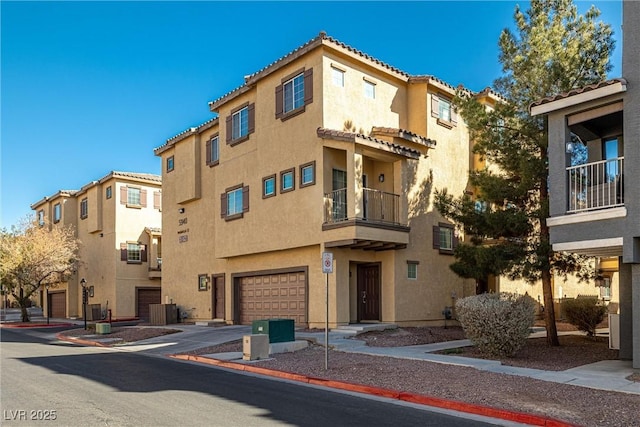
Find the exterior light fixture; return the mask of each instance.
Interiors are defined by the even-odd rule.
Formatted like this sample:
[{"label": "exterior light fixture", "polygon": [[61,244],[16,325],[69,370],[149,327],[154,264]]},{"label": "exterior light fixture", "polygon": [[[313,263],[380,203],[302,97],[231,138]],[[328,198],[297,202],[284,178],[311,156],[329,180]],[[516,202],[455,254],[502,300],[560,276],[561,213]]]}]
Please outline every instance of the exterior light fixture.
[{"label": "exterior light fixture", "polygon": [[379,177],[379,182],[382,182],[380,183],[384,182],[385,178],[385,175],[384,174],[380,174]]}]

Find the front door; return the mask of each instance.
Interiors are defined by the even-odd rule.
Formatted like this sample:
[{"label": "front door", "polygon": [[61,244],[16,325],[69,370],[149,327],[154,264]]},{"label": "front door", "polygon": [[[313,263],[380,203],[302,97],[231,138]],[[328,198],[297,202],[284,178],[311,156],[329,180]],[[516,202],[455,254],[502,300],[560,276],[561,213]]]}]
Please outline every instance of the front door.
[{"label": "front door", "polygon": [[380,263],[373,264],[362,264],[358,265],[357,272],[358,302],[358,321],[380,321],[380,287]]},{"label": "front door", "polygon": [[212,305],[213,309],[212,318],[217,319],[225,319],[225,277],[223,274],[213,276],[212,298],[213,298]]}]

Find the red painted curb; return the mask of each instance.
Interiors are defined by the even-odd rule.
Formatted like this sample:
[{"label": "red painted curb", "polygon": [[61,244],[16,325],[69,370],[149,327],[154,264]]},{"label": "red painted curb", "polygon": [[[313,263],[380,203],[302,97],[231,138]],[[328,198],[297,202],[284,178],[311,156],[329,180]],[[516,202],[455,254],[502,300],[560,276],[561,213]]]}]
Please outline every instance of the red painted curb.
[{"label": "red painted curb", "polygon": [[494,408],[487,406],[423,395],[370,386],[308,376],[265,368],[191,355],[167,355],[168,357],[183,360],[194,361],[206,364],[237,370],[255,373],[268,376],[282,378],[305,383],[395,399],[434,407],[479,415],[536,426],[557,427],[579,427],[573,424],[551,418],[525,413]]},{"label": "red painted curb", "polygon": [[38,328],[57,327],[61,327],[72,326],[75,324],[69,323],[61,323],[39,324],[20,324],[14,325],[6,323],[2,323],[4,324],[0,324],[0,328],[9,328],[7,329],[16,328]]},{"label": "red painted curb", "polygon": [[78,338],[68,337],[62,334],[63,333],[58,333],[57,335],[56,333],[56,338],[63,341],[89,346],[104,347],[109,347],[101,343],[94,341],[86,340]]}]

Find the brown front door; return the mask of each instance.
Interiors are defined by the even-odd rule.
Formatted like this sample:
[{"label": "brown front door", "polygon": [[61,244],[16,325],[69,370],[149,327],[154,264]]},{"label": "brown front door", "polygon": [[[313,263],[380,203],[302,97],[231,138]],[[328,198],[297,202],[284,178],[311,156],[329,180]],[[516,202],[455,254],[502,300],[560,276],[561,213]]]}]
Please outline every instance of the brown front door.
[{"label": "brown front door", "polygon": [[225,278],[224,274],[220,275],[213,275],[213,288],[212,293],[213,299],[212,304],[214,312],[213,313],[213,319],[225,319]]},{"label": "brown front door", "polygon": [[362,264],[358,265],[357,272],[358,302],[358,321],[380,320],[380,263],[374,264]]}]

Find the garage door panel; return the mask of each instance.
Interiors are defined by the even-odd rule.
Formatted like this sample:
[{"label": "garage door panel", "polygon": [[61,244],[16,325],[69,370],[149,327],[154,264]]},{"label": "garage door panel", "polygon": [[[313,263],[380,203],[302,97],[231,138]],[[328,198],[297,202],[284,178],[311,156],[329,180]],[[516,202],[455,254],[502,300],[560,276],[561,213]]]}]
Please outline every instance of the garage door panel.
[{"label": "garage door panel", "polygon": [[240,323],[249,324],[254,320],[269,318],[291,318],[298,324],[307,324],[306,303],[306,274],[302,272],[289,273],[239,278],[240,288],[238,292],[240,297]]},{"label": "garage door panel", "polygon": [[137,317],[141,319],[150,319],[150,313],[149,304],[161,304],[161,288],[156,289],[137,289]]},{"label": "garage door panel", "polygon": [[49,305],[50,317],[57,318],[66,318],[66,291],[63,292],[49,293],[49,299],[48,303]]}]

